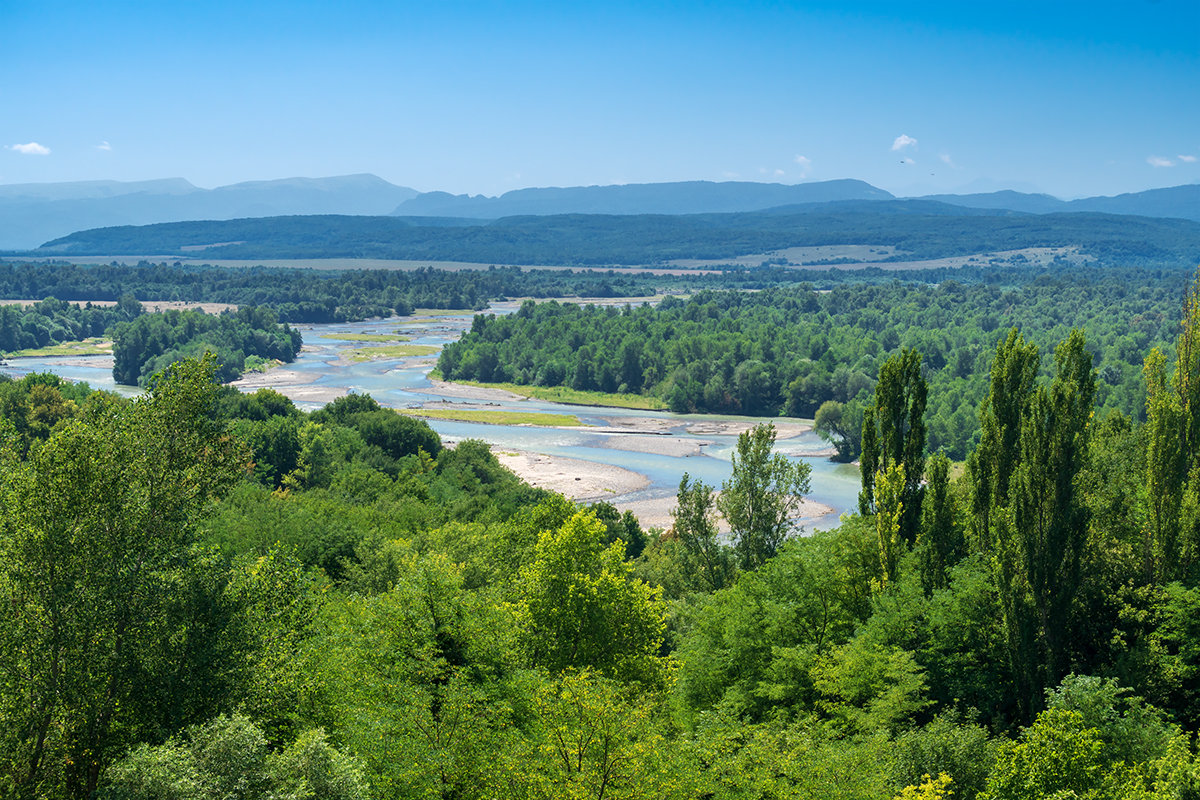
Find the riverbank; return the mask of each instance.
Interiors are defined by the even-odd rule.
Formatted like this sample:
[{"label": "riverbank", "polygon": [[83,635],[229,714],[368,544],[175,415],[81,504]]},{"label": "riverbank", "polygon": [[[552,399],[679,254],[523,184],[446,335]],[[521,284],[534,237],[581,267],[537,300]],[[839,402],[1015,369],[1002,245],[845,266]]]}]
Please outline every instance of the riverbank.
[{"label": "riverbank", "polygon": [[516,451],[493,448],[494,453],[501,464],[531,485],[559,493],[575,501],[590,502],[609,499],[634,492],[647,487],[650,482],[647,476],[624,468],[592,461],[525,451]]},{"label": "riverbank", "polygon": [[[632,512],[643,528],[669,529],[674,521],[671,513],[677,504],[675,494],[631,500],[616,499],[648,487],[650,482],[647,477],[631,470],[587,460],[522,451],[514,451],[497,448],[493,450],[500,463],[530,485],[554,491],[576,502],[610,501],[618,510]],[[832,506],[805,498],[794,521],[801,526],[834,513]],[[723,519],[718,519],[718,530],[728,534],[729,528]]]},{"label": "riverbank", "polygon": [[[643,529],[658,528],[665,530],[670,529],[675,522],[670,513],[676,508],[676,496],[613,503],[621,511],[630,511],[638,520]],[[798,526],[806,527],[813,522],[834,513],[835,509],[826,504],[805,498],[794,521]],[[726,521],[718,516],[717,523],[718,531],[723,534],[729,533],[730,529]]]}]

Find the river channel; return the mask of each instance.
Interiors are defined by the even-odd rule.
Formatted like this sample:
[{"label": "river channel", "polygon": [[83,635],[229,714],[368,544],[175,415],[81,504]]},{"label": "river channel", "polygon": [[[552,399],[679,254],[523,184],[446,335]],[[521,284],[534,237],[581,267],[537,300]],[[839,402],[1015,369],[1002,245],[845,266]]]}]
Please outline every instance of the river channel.
[{"label": "river channel", "polygon": [[[416,408],[432,404],[574,415],[583,423],[580,427],[545,427],[478,423],[433,419],[427,421],[447,443],[470,438],[486,441],[496,452],[517,451],[618,467],[646,477],[639,488],[629,491],[608,490],[602,498],[620,508],[631,508],[647,524],[662,524],[684,471],[716,488],[729,477],[738,423],[764,421],[760,419],[576,406],[495,394],[480,400],[440,389],[428,376],[437,355],[352,361],[348,351],[371,345],[366,342],[345,340],[344,335],[404,333],[413,345],[442,346],[457,339],[471,324],[473,312],[447,313],[350,323],[299,326],[306,346],[294,362],[258,380],[293,398],[299,406],[310,410],[348,392],[368,393],[385,407]],[[812,469],[810,499],[819,511],[804,521],[807,530],[836,526],[841,514],[856,507],[860,484],[857,467],[832,463],[824,454],[828,445],[809,430],[778,441],[775,450],[808,463]],[[85,381],[94,387],[135,395],[138,390],[114,385],[111,357],[12,358],[1,370],[15,377],[34,372],[52,372],[72,381]],[[519,305],[514,302],[494,303],[488,313],[512,313]],[[792,431],[800,430],[796,420],[790,420]]]}]

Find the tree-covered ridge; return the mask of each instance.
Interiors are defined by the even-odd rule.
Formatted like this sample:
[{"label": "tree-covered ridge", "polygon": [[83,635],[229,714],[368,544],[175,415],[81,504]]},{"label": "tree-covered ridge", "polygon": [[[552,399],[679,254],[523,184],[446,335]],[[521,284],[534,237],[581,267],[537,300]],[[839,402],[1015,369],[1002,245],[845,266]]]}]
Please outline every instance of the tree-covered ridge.
[{"label": "tree-covered ridge", "polygon": [[293,361],[301,348],[301,333],[284,323],[279,324],[272,310],[247,306],[235,311],[226,311],[215,316],[192,310],[171,310],[154,314],[143,314],[130,321],[116,324],[112,330],[114,363],[113,376],[117,383],[129,385],[146,385],[152,376],[174,363],[189,358],[198,358],[207,352],[215,353],[218,379],[227,383],[240,377],[250,356],[266,360]]},{"label": "tree-covered ridge", "polygon": [[[687,300],[668,298],[656,307],[600,308],[563,303],[526,303],[516,315],[478,315],[469,333],[444,349],[438,367],[446,378],[650,393],[668,402],[672,410],[767,415],[813,416],[829,401],[822,423],[834,413],[851,419],[840,432],[856,440],[863,408],[886,355],[904,347],[919,350],[930,387],[927,423],[930,450],[943,449],[955,459],[965,458],[977,429],[975,410],[986,395],[986,369],[997,339],[1013,325],[1044,347],[1063,337],[1071,327],[1087,327],[1099,371],[1097,393],[1100,406],[1140,417],[1144,400],[1141,375],[1142,355],[1152,346],[1173,339],[1183,278],[1179,275],[1132,287],[1127,276],[1098,273],[1042,278],[1009,288],[944,282],[936,287],[895,283],[882,285],[848,284],[821,293],[804,286],[768,289],[760,292],[701,292]],[[846,451],[847,459],[858,455],[856,441]]]},{"label": "tree-covered ridge", "polygon": [[325,216],[280,217],[113,227],[78,232],[43,245],[39,252],[65,256],[128,254],[187,255],[199,246],[211,258],[380,258],[536,265],[648,265],[679,259],[723,259],[799,246],[861,244],[893,246],[918,259],[1035,247],[1074,246],[1108,266],[1191,266],[1200,247],[1200,222],[1094,213],[1026,214],[964,207],[923,200],[829,203],[732,214],[642,215],[565,214],[552,216],[514,216],[496,220],[436,224],[424,218]]}]

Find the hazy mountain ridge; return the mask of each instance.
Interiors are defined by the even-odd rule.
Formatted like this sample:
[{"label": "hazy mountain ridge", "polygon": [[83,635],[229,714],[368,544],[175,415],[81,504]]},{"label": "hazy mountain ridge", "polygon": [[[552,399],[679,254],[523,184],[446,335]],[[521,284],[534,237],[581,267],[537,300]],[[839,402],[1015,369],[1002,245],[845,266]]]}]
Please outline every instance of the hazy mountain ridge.
[{"label": "hazy mountain ridge", "polygon": [[697,181],[597,186],[528,188],[511,191],[497,197],[454,195],[443,192],[429,192],[403,202],[392,213],[396,216],[441,216],[495,219],[508,216],[570,214],[609,214],[613,215],[723,213],[760,210],[777,206],[846,200],[886,200],[895,197],[890,193],[859,180],[837,180],[789,185],[774,183]]},{"label": "hazy mountain ridge", "polygon": [[331,214],[386,215],[398,203],[419,194],[413,189],[393,185],[373,175],[362,174],[327,178],[294,178],[240,183],[208,190],[196,187],[182,178],[137,182],[95,181],[51,184],[23,184],[0,186],[0,249],[26,249],[82,229],[205,219],[228,219],[303,214]]},{"label": "hazy mountain ridge", "polygon": [[470,226],[506,218],[574,215],[661,216],[760,213],[774,215],[855,213],[893,215],[944,216],[1046,214],[1088,212],[1200,221],[1200,183],[1119,195],[1066,201],[1048,195],[1012,191],[900,198],[862,181],[848,179],[796,184],[696,181],[668,183],[519,189],[496,197],[453,195],[443,192],[420,193],[368,174],[322,178],[296,178],[238,183],[209,190],[196,187],[181,177],[139,182],[93,181],[70,183],[0,185],[0,250],[23,250],[79,232],[100,228],[205,220],[227,220],[304,215],[387,216],[412,219],[420,227]]},{"label": "hazy mountain ridge", "polygon": [[972,208],[1004,209],[1036,214],[1062,212],[1093,212],[1154,217],[1200,220],[1200,184],[1188,184],[1112,196],[1101,196],[1065,201],[1046,194],[1033,194],[1006,190],[988,193],[959,195],[947,194],[925,196],[918,199],[935,201]]}]

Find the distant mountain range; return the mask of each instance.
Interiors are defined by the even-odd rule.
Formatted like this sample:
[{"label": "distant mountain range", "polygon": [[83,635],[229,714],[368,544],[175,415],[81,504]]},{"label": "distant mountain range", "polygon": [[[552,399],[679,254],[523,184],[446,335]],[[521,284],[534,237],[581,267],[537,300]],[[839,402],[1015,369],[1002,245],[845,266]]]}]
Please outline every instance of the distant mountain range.
[{"label": "distant mountain range", "polygon": [[779,206],[854,200],[888,200],[895,196],[860,180],[844,179],[793,185],[746,182],[716,182],[700,181],[557,188],[530,188],[511,191],[497,197],[454,195],[443,192],[424,193],[402,203],[392,213],[396,216],[429,216],[489,219],[523,215],[606,214],[610,215],[724,213],[761,210]]},{"label": "distant mountain range", "polygon": [[954,195],[932,195],[921,198],[967,207],[1010,210],[1036,214],[1060,212],[1091,212],[1200,220],[1200,184],[1191,184],[1108,197],[1103,196],[1064,201],[1045,194],[1032,194],[1009,191],[1000,191],[982,194]]},{"label": "distant mountain range", "polygon": [[136,182],[97,181],[65,183],[0,185],[0,249],[31,249],[44,242],[83,229],[192,220],[217,220],[285,215],[332,214],[381,215],[390,213],[397,205],[418,195],[416,190],[394,185],[372,175],[363,174],[319,179],[298,178],[240,183],[208,190],[197,187],[181,178]]},{"label": "distant mountain range", "polygon": [[392,184],[370,174],[324,178],[300,178],[242,183],[205,190],[181,178],[136,182],[101,181],[45,184],[0,185],[0,250],[27,250],[78,231],[108,227],[202,220],[224,220],[301,215],[389,216],[422,220],[421,227],[458,226],[510,217],[576,214],[629,215],[687,215],[768,211],[776,215],[822,211],[874,210],[881,214],[956,215],[962,213],[1041,214],[1086,212],[1200,220],[1200,183],[1121,195],[1065,201],[1048,195],[1007,191],[904,199],[864,182],[848,179],[790,185],[768,183],[703,181],[580,187],[520,189],[495,197],[425,193]]}]

